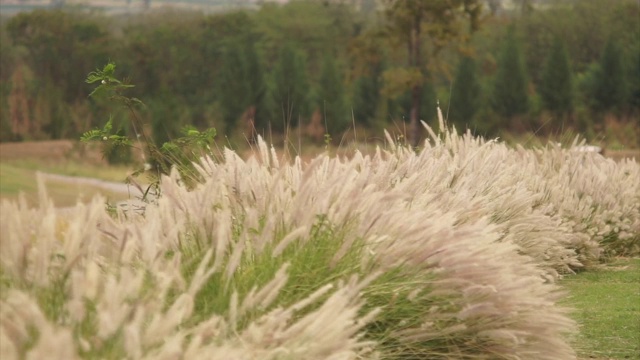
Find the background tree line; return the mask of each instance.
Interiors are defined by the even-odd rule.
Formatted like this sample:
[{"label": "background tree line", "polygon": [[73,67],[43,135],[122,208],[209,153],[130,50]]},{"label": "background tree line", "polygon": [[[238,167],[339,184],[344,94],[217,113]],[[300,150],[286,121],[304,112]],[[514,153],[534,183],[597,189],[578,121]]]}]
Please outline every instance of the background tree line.
[{"label": "background tree line", "polygon": [[[83,80],[87,73],[113,59],[136,86],[131,93],[146,103],[142,114],[152,126],[149,130],[159,142],[176,136],[182,126],[215,127],[225,135],[251,137],[255,132],[274,137],[294,129],[319,142],[327,131],[335,140],[352,125],[378,132],[383,127],[405,131],[415,108],[415,118],[433,122],[437,101],[452,123],[482,134],[535,132],[545,134],[571,129],[596,137],[611,122],[640,129],[640,11],[633,0],[613,0],[604,8],[599,0],[564,1],[526,11],[505,11],[495,16],[472,0],[448,1],[454,8],[440,9],[430,1],[409,2],[424,8],[402,8],[404,2],[386,1],[383,9],[368,5],[359,9],[344,4],[315,1],[293,1],[284,5],[264,4],[257,10],[205,15],[194,12],[154,12],[130,16],[111,16],[75,11],[36,11],[2,19],[0,30],[0,131],[0,140],[77,138],[83,131],[102,125],[108,112],[120,121],[124,132],[128,114],[87,97],[90,87]],[[414,15],[421,10],[424,15],[418,21]]]}]

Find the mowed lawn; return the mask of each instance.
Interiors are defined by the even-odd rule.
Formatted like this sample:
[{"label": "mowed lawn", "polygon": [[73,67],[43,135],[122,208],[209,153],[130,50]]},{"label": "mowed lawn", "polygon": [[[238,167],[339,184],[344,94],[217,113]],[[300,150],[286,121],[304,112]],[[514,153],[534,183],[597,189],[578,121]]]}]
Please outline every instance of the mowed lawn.
[{"label": "mowed lawn", "polygon": [[[45,187],[49,196],[53,200],[55,207],[65,207],[72,206],[78,202],[88,202],[96,195],[100,195],[106,198],[110,202],[116,202],[128,199],[127,193],[110,191],[98,186],[83,183],[79,181],[75,182],[62,181],[50,179],[44,179]],[[20,166],[20,164],[0,163],[0,199],[18,199],[20,192],[24,195],[28,203],[33,206],[37,205],[38,197],[37,171],[26,167]]]},{"label": "mowed lawn", "polygon": [[617,259],[597,270],[591,270],[572,276],[568,276],[560,282],[569,292],[565,304],[575,309],[571,316],[580,324],[580,333],[574,345],[580,359],[640,359],[640,258],[630,259]]},{"label": "mowed lawn", "polygon": [[[69,141],[45,141],[47,142],[9,143],[0,144],[0,199],[18,199],[20,193],[24,194],[29,204],[36,206],[38,197],[37,172],[70,176],[75,177],[84,177],[119,183],[124,183],[127,176],[133,170],[129,167],[105,165],[95,153],[85,154],[91,161],[83,161],[78,158],[78,154],[74,154],[73,144]],[[45,186],[56,207],[65,207],[74,205],[78,201],[89,202],[95,195],[99,194],[107,198],[110,203],[128,199],[128,194],[108,190],[102,187],[77,181],[73,182],[50,179],[45,179]]]}]

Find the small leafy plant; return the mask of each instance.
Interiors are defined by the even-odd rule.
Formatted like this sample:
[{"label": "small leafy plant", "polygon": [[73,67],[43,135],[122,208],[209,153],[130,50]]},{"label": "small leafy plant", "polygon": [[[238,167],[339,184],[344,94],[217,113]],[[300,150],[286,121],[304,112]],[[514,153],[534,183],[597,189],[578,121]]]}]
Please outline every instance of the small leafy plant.
[{"label": "small leafy plant", "polygon": [[[163,174],[167,175],[173,167],[177,168],[183,179],[189,184],[197,183],[198,177],[193,167],[193,163],[198,161],[202,155],[211,153],[211,146],[217,133],[215,128],[210,128],[204,131],[200,131],[192,126],[185,127],[182,131],[183,136],[166,142],[162,144],[156,144],[151,136],[147,135],[144,130],[146,125],[135,109],[144,107],[144,103],[138,98],[126,96],[123,92],[135,86],[116,79],[115,74],[116,66],[115,62],[110,62],[102,68],[88,74],[86,82],[90,84],[97,84],[96,88],[90,93],[89,97],[106,97],[111,101],[122,105],[130,112],[131,126],[135,135],[136,144],[120,129],[115,129],[112,115],[102,129],[95,129],[84,133],[81,138],[82,142],[101,141],[108,142],[103,148],[103,155],[110,158],[115,152],[136,147],[143,151],[143,165],[133,173],[133,177],[152,170],[151,174],[155,176],[150,188],[158,189],[159,176]],[[145,193],[149,192],[149,187]]]}]

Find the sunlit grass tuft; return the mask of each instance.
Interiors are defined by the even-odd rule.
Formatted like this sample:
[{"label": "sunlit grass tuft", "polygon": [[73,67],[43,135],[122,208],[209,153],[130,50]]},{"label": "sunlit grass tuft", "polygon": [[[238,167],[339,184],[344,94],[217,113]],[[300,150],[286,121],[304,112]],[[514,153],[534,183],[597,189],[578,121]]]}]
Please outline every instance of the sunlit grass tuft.
[{"label": "sunlit grass tuft", "polygon": [[529,151],[447,130],[431,138],[418,153],[388,138],[388,146],[368,155],[355,151],[348,157],[317,156],[307,164],[299,158],[284,162],[275,150],[259,139],[254,156],[245,160],[227,148],[219,160],[204,158],[196,167],[201,181],[188,188],[176,170],[161,179],[162,196],[138,213],[121,208],[107,214],[103,198],[75,206],[62,216],[41,187],[36,208],[25,202],[2,201],[0,212],[0,285],[0,341],[3,358],[42,357],[61,347],[59,359],[84,358],[297,359],[471,359],[510,358],[551,360],[576,358],[570,342],[577,326],[569,316],[558,280],[577,270],[592,270],[615,253],[635,253],[640,218],[637,163],[609,161],[596,154],[579,153],[553,145]]}]

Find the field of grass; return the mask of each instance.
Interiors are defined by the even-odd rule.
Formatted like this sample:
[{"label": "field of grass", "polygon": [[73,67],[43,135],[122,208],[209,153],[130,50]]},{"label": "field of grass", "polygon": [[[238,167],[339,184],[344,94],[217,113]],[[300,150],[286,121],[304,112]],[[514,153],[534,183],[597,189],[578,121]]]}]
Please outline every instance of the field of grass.
[{"label": "field of grass", "polygon": [[123,201],[129,198],[129,194],[121,191],[110,190],[106,187],[81,181],[77,177],[84,177],[122,184],[132,171],[132,167],[120,166],[108,166],[100,159],[100,155],[97,151],[85,150],[79,153],[77,144],[67,141],[46,141],[42,142],[18,143],[6,143],[0,144],[0,199],[17,199],[22,192],[30,205],[36,205],[38,197],[38,189],[36,177],[37,172],[68,176],[66,180],[46,178],[45,183],[49,195],[57,207],[66,207],[74,205],[78,201],[87,203],[96,195],[101,195],[111,202]]},{"label": "field of grass", "polygon": [[[37,172],[39,167],[30,167],[36,162],[31,162],[24,164],[18,162],[13,163],[0,163],[0,199],[11,199],[16,200],[21,192],[24,195],[28,203],[33,206],[37,204],[38,198]],[[78,201],[83,202],[88,202],[96,195],[100,195],[104,197],[111,203],[128,199],[128,194],[121,192],[111,191],[101,187],[89,184],[84,184],[78,181],[74,182],[46,179],[44,181],[48,195],[53,200],[55,207],[66,207],[75,205]],[[53,174],[59,174],[63,175],[70,174],[66,167],[58,167],[49,165],[47,169]]]},{"label": "field of grass", "polygon": [[[640,258],[640,168],[635,161],[613,161],[598,155],[553,146],[533,150],[444,131],[418,152],[398,144],[387,134],[387,147],[367,153],[352,152],[343,157],[329,151],[308,160],[284,161],[282,154],[259,141],[251,159],[228,151],[199,165],[201,184],[191,189],[174,175],[162,181],[162,197],[139,213],[120,208],[107,212],[103,203],[79,204],[62,214],[56,209],[23,207],[4,201],[0,212],[0,354],[4,358],[45,358],[55,352],[58,359],[95,358],[284,359],[529,359],[533,360],[632,359],[636,356]],[[72,156],[64,158],[70,162],[35,161],[26,156],[1,159],[2,193],[14,196],[17,191],[35,192],[34,173],[42,167],[65,174],[111,176],[112,169],[100,169],[100,164],[76,166]],[[75,187],[69,195],[61,190],[63,200],[83,191]]]},{"label": "field of grass", "polygon": [[78,177],[84,177],[97,179],[114,182],[124,182],[129,174],[133,171],[132,167],[126,166],[100,165],[79,162],[74,160],[65,160],[54,162],[46,162],[38,159],[28,158],[30,159],[10,160],[1,163],[11,167],[32,171],[37,171],[47,173]]},{"label": "field of grass", "polygon": [[580,331],[574,346],[582,359],[640,359],[640,258],[628,259],[621,258],[599,268],[567,277],[560,283],[570,294],[565,301],[566,305],[575,308],[572,317],[579,323]]}]

